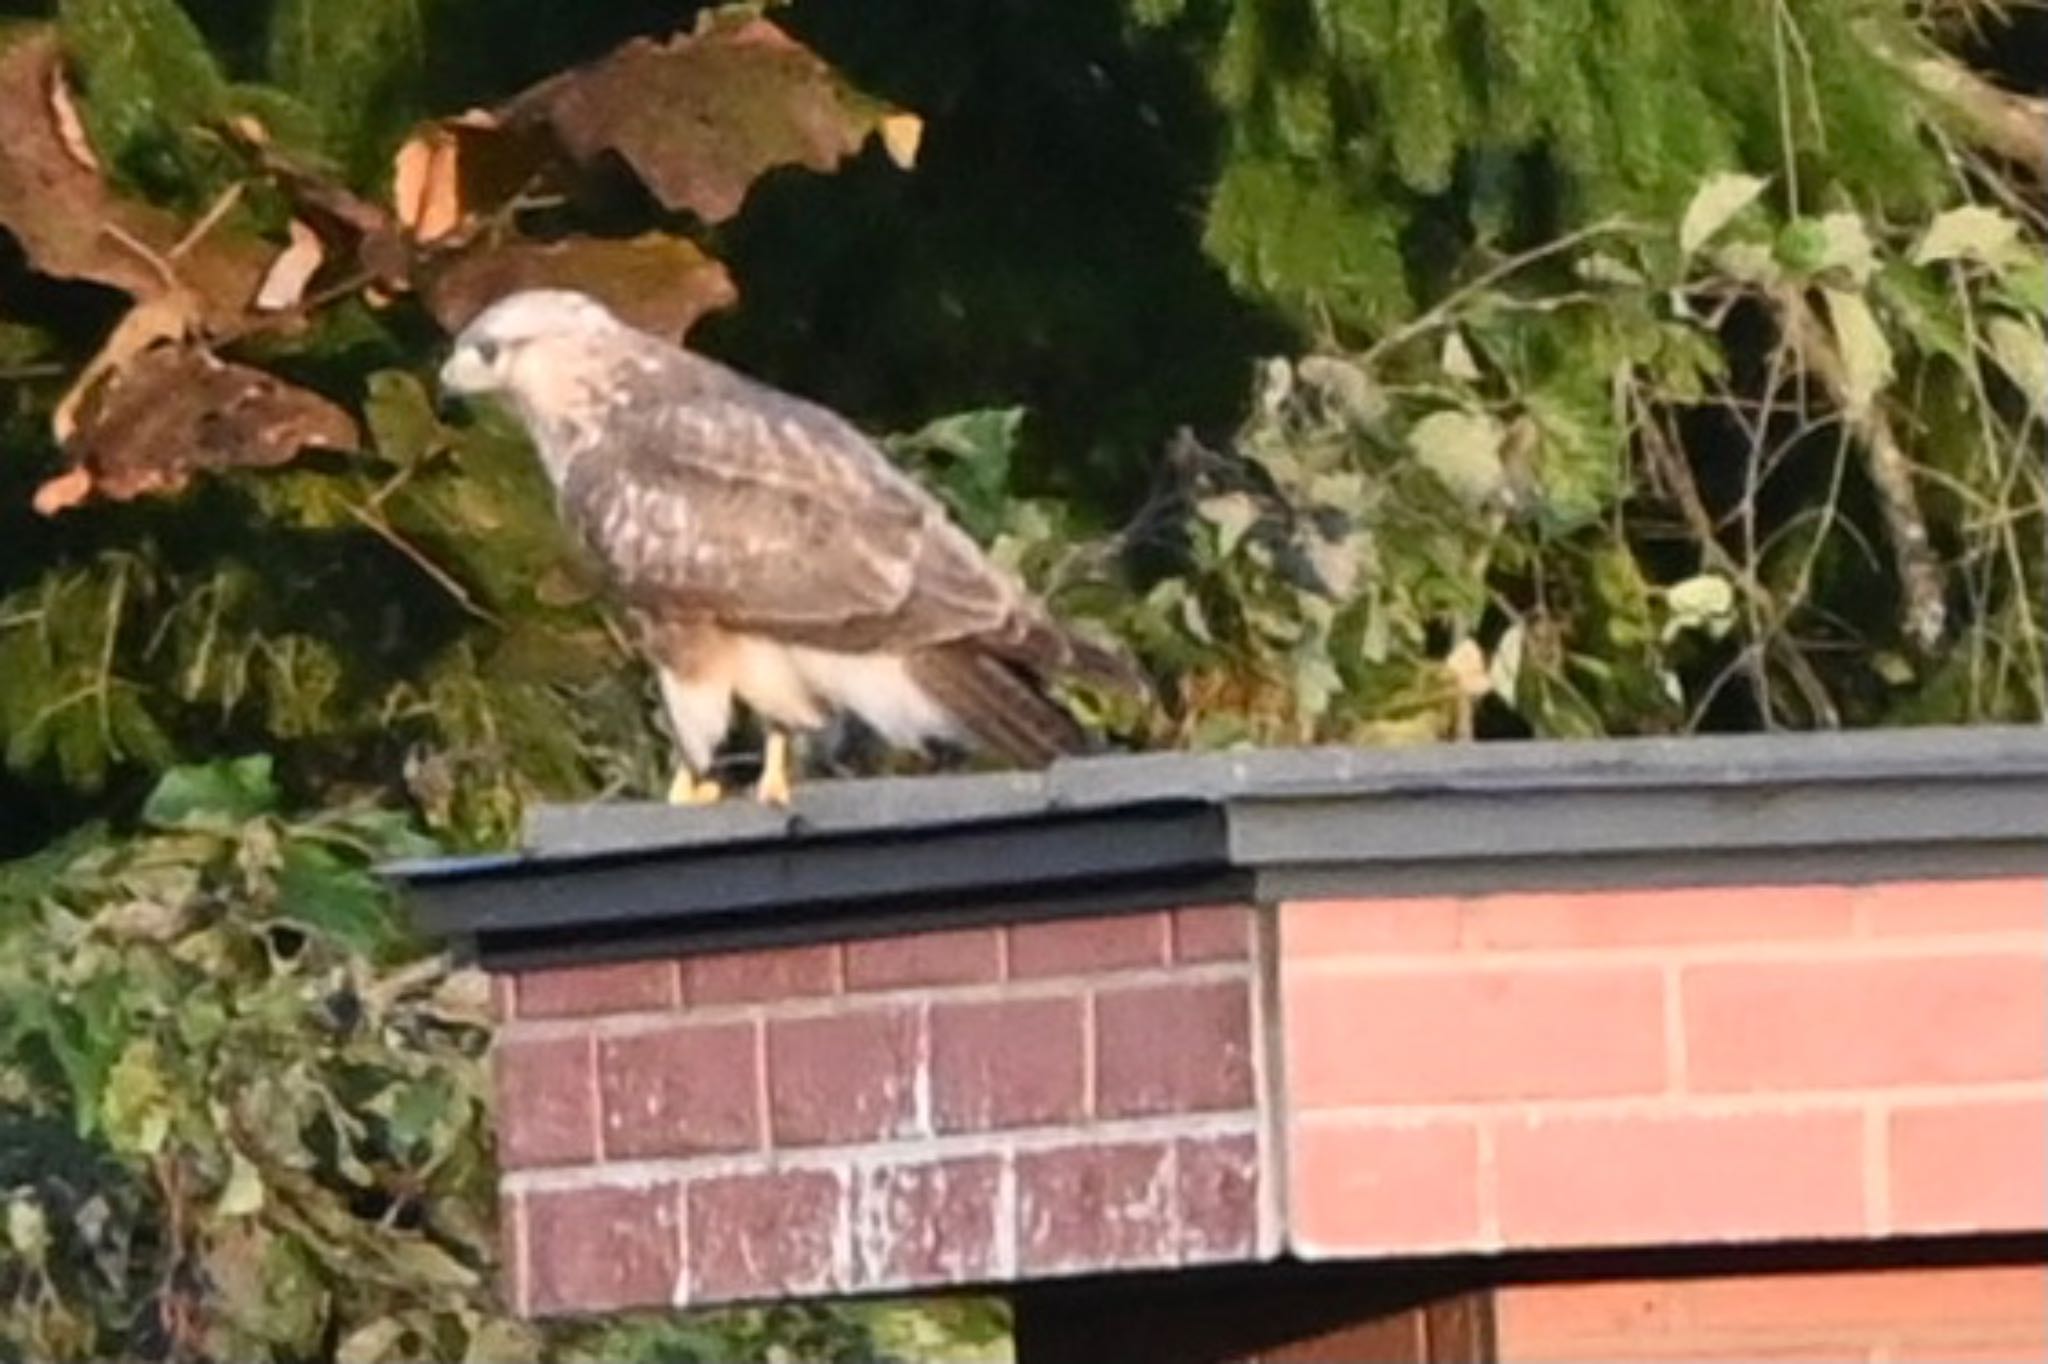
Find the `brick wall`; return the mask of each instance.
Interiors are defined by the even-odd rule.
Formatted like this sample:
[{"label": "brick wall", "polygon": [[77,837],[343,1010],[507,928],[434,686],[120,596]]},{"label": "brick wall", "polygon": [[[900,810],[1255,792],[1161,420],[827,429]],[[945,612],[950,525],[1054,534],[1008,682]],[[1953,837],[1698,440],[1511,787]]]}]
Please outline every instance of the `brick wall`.
[{"label": "brick wall", "polygon": [[1521,1361],[1691,1361],[1820,1360],[1877,1364],[2020,1364],[2048,1357],[2048,1269],[2038,1266],[1941,1267],[1620,1280],[1507,1287],[1495,1295],[1495,1319],[1500,1358]]},{"label": "brick wall", "polygon": [[528,973],[499,980],[503,1026],[496,1058],[509,1292],[527,1314],[1015,1282],[1108,1271],[1264,1261],[1285,1250],[1310,1260],[2040,1231],[2048,1227],[2048,888],[2039,879],[1864,887],[1774,887],[1308,903],[1141,914]]},{"label": "brick wall", "polygon": [[1265,1059],[1253,910],[1223,907],[520,974],[500,981],[503,1026],[496,1055],[506,1251],[514,1303],[530,1314],[907,1288],[1253,1258],[1278,1235],[1260,1177]]},{"label": "brick wall", "polygon": [[2048,891],[2038,879],[1866,887],[1759,888],[1287,904],[1279,916],[1288,1129],[1290,1245],[1312,1258],[1468,1250],[1675,1244],[2040,1229],[2048,1223]]}]

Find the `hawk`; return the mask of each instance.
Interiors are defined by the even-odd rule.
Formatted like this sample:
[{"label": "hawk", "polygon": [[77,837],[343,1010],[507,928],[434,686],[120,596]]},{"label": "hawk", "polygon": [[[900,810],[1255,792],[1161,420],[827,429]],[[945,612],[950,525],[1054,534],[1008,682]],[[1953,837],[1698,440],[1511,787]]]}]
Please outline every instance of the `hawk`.
[{"label": "hawk", "polygon": [[526,427],[556,491],[563,519],[600,561],[641,630],[682,755],[670,800],[697,804],[722,796],[709,770],[739,700],[761,720],[767,734],[757,798],[778,805],[789,800],[789,738],[849,712],[900,748],[947,740],[1036,767],[1083,746],[1083,730],[1046,690],[1062,674],[1127,685],[1135,678],[1121,657],[1066,630],[951,522],[943,506],[839,415],[625,324],[595,300],[575,292],[533,289],[499,299],[463,328],[439,377],[453,395],[501,395]]}]

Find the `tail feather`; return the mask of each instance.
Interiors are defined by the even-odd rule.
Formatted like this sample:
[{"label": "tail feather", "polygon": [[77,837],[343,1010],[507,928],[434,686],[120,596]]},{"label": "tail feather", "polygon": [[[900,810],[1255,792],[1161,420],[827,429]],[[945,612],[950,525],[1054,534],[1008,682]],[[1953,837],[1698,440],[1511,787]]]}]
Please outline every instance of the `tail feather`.
[{"label": "tail feather", "polygon": [[907,662],[911,677],[970,733],[974,739],[1011,761],[1028,766],[1045,766],[1061,755],[1086,751],[1086,735],[1073,718],[1046,694],[1028,671],[968,641],[928,648],[909,655]]}]

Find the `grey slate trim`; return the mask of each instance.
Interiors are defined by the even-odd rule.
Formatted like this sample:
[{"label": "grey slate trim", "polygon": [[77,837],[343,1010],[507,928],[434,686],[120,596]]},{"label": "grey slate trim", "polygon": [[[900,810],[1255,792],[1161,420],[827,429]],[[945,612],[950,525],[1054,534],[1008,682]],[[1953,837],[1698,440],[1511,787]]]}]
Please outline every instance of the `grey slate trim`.
[{"label": "grey slate trim", "polygon": [[2048,729],[2014,727],[1586,742],[1139,755],[1066,761],[1043,773],[819,783],[800,789],[794,816],[739,802],[699,811],[632,803],[541,810],[522,855],[396,866],[429,929],[472,942],[489,963],[515,964],[847,936],[1005,919],[1150,908],[1169,902],[1708,884],[2048,874]]}]

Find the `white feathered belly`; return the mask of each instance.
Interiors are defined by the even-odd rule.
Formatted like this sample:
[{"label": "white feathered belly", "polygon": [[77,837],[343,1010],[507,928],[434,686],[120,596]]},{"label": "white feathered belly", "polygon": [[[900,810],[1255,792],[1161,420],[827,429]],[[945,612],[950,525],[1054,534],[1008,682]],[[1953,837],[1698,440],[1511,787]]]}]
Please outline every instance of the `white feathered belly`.
[{"label": "white feathered belly", "polygon": [[929,739],[960,737],[959,723],[912,679],[902,657],[894,655],[840,653],[742,636],[733,638],[732,690],[751,709],[779,726],[799,730],[817,729],[838,711],[852,711],[891,744],[911,748]]}]

